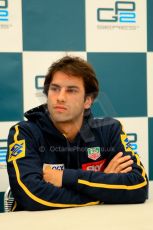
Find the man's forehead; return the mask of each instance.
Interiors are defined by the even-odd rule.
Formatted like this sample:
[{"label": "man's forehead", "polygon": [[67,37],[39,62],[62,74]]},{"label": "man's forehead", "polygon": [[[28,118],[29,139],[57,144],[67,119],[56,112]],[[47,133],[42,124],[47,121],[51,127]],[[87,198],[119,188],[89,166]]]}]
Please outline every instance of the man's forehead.
[{"label": "man's forehead", "polygon": [[51,84],[55,84],[61,86],[71,87],[74,86],[79,86],[77,87],[83,86],[83,80],[81,76],[79,76],[69,75],[60,71],[59,71],[57,72],[53,75],[53,77],[51,83]]}]

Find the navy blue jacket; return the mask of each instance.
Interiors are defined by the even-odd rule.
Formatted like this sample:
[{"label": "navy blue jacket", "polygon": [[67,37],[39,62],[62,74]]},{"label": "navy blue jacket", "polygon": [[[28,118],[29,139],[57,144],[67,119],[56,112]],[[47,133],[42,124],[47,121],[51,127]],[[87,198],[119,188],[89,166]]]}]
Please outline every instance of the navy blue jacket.
[{"label": "navy blue jacket", "polygon": [[[148,182],[144,167],[140,161],[138,154],[135,154],[131,148],[126,135],[123,130],[119,121],[111,118],[98,119],[94,118],[89,109],[85,112],[83,124],[80,131],[77,135],[73,142],[69,142],[55,127],[49,117],[46,105],[42,105],[25,113],[25,116],[29,121],[23,121],[14,126],[10,130],[8,140],[8,148],[7,163],[10,185],[17,204],[15,210],[44,210],[58,208],[84,206],[96,204],[103,202],[111,204],[120,203],[141,203],[146,200],[148,193]],[[131,155],[134,162],[132,171],[128,173],[111,173],[107,174],[103,172],[105,168],[111,160],[118,152],[123,152],[123,155]],[[54,169],[64,170],[62,184],[62,188],[56,187],[49,183],[47,183],[43,180],[42,169],[45,164],[49,164]]]}]

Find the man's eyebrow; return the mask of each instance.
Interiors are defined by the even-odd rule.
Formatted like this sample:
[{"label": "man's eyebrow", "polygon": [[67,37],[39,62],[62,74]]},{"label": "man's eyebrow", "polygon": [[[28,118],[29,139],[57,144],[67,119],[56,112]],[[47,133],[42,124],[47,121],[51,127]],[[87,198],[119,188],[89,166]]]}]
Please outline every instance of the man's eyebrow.
[{"label": "man's eyebrow", "polygon": [[[75,85],[70,85],[65,87],[68,88],[79,89],[79,87]],[[53,83],[49,84],[52,86],[61,87],[60,85]]]},{"label": "man's eyebrow", "polygon": [[71,86],[67,86],[67,88],[72,88],[79,89],[79,87],[78,86],[70,85]]},{"label": "man's eyebrow", "polygon": [[50,85],[56,86],[60,86],[59,85],[54,83],[50,83]]}]

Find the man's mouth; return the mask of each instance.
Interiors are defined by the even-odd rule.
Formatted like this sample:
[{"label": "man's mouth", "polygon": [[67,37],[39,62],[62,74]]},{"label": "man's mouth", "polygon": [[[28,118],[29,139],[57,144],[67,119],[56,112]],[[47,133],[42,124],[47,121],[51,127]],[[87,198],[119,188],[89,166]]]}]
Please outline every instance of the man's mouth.
[{"label": "man's mouth", "polygon": [[55,108],[54,109],[57,111],[66,111],[68,109],[64,106],[58,105],[53,107]]}]

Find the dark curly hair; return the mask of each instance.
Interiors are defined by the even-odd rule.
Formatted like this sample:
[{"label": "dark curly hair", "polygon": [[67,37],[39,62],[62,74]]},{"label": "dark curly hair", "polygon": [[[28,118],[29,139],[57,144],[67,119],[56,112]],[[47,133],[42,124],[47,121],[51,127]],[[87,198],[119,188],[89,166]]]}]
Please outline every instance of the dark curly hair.
[{"label": "dark curly hair", "polygon": [[49,86],[52,81],[53,77],[53,76],[57,71],[61,71],[69,75],[70,75],[82,78],[84,83],[85,91],[85,96],[89,96],[90,95],[94,100],[97,96],[99,91],[99,86],[97,78],[96,80],[96,75],[91,65],[86,61],[79,57],[65,56],[64,57],[55,62],[50,66],[47,74],[45,77],[44,85],[44,89],[43,91],[46,96],[48,95]]}]

